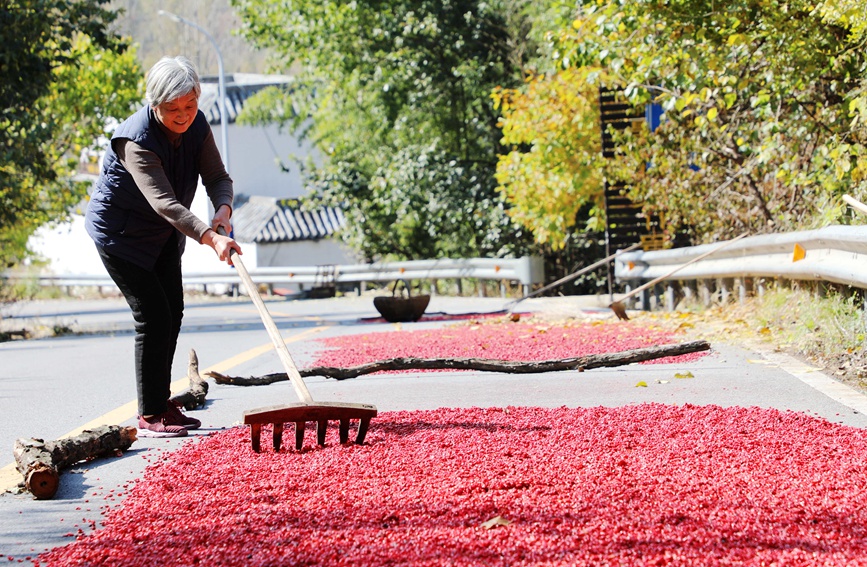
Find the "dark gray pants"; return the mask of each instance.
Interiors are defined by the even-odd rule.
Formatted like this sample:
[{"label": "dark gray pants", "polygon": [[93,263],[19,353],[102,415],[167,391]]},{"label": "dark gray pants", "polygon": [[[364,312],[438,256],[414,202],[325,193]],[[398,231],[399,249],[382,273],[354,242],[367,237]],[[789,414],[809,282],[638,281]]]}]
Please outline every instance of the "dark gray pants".
[{"label": "dark gray pants", "polygon": [[170,392],[172,363],[182,322],[184,303],[181,267],[181,258],[176,239],[174,235],[165,245],[153,269],[147,270],[98,248],[103,264],[130,306],[135,323],[135,371],[137,386],[139,415],[156,415],[166,411]]}]

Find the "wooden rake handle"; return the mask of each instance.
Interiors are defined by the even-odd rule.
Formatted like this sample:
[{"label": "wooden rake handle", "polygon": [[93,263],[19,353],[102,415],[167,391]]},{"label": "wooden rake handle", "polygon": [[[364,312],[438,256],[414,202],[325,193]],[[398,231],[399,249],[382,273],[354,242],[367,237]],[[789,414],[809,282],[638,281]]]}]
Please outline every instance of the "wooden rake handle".
[{"label": "wooden rake handle", "polygon": [[[230,253],[231,262],[237,270],[255,306],[275,348],[285,370],[300,401],[306,404],[312,404],[314,401],[294,362],[282,337],[264,303],[255,284],[236,250],[232,249]],[[228,236],[223,228],[219,226],[218,233],[222,235]]]},{"label": "wooden rake handle", "polygon": [[867,214],[867,205],[866,205],[847,194],[842,197],[845,202],[846,202],[852,207],[862,213]]}]

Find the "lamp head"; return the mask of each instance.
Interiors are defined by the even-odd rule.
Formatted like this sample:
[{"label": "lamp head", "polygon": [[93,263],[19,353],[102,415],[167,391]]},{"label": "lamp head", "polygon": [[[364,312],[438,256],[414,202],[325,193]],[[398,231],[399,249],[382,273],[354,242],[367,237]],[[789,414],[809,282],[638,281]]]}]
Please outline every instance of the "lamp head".
[{"label": "lamp head", "polygon": [[170,12],[161,9],[161,10],[158,11],[158,15],[167,17],[172,20],[179,23],[183,23],[183,22],[182,18]]}]

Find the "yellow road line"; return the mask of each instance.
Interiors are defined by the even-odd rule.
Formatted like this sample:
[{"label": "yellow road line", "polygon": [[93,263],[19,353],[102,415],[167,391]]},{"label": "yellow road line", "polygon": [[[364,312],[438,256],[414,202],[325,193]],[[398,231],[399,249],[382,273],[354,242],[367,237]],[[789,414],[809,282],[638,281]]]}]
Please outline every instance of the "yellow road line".
[{"label": "yellow road line", "polygon": [[22,481],[22,475],[17,470],[15,463],[13,462],[0,469],[0,486],[3,490],[3,492],[14,490],[18,484]]},{"label": "yellow road line", "polygon": [[[133,418],[137,415],[137,401],[133,400],[71,431],[60,437],[61,439],[75,436],[87,430],[106,424],[118,424]],[[217,363],[201,371],[203,373],[209,371],[224,373],[232,368],[257,357],[274,349],[273,344],[269,343],[251,349]],[[0,468],[0,491],[4,492],[15,488],[21,480],[21,476],[14,462]],[[326,329],[329,325],[323,325],[303,331],[283,340],[287,344],[302,340],[313,334],[320,332]],[[171,389],[173,395],[180,393],[187,389],[189,385],[189,378],[185,377],[172,382]]]}]

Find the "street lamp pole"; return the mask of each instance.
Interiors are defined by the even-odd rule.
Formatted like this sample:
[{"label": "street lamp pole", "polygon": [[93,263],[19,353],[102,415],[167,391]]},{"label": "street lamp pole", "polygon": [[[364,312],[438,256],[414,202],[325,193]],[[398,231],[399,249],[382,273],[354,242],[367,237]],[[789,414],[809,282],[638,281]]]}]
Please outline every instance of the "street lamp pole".
[{"label": "street lamp pole", "polygon": [[218,64],[219,97],[220,118],[223,159],[226,171],[229,172],[228,128],[228,119],[226,107],[226,91],[225,78],[222,55],[216,41],[204,28],[193,22],[177,15],[160,9],[157,13],[175,21],[192,27],[204,34],[211,43],[216,51]]}]

